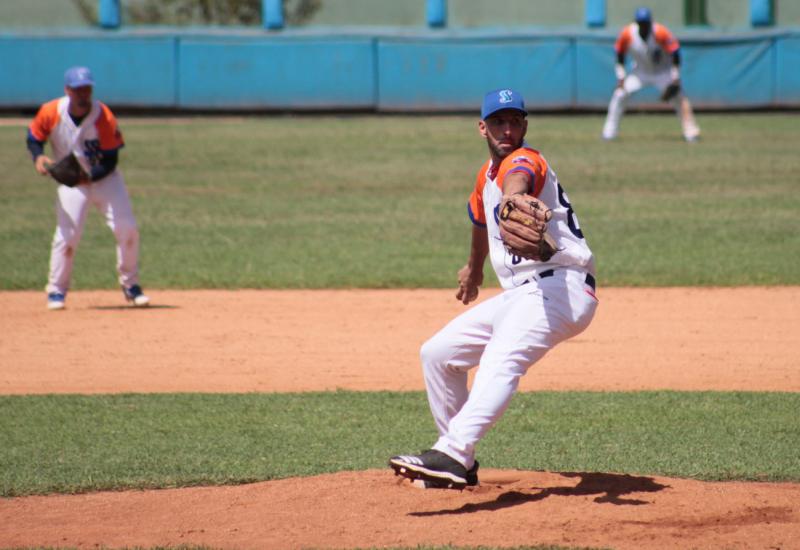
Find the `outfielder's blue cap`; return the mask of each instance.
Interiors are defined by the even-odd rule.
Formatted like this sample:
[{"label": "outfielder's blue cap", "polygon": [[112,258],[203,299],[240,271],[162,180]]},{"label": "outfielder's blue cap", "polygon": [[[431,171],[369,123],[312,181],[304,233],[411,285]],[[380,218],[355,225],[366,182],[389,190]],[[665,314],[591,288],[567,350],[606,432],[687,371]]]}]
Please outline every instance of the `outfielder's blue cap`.
[{"label": "outfielder's blue cap", "polygon": [[522,95],[515,91],[510,89],[499,89],[487,93],[483,101],[481,111],[481,118],[484,120],[500,110],[511,109],[519,111],[526,115],[528,115]]},{"label": "outfielder's blue cap", "polygon": [[64,78],[65,86],[72,88],[76,88],[84,86],[94,86],[94,81],[91,72],[87,67],[72,67],[66,71]]},{"label": "outfielder's blue cap", "polygon": [[646,7],[640,7],[636,9],[634,16],[634,20],[638,23],[648,23],[652,22],[652,14],[650,9]]}]

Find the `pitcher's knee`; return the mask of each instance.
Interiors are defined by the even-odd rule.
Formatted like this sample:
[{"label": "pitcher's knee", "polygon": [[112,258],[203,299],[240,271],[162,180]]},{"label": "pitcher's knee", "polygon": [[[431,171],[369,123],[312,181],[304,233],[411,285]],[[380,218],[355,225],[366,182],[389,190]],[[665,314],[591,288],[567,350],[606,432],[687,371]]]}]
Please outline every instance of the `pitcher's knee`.
[{"label": "pitcher's knee", "polygon": [[448,364],[454,356],[455,352],[452,347],[452,342],[447,338],[441,336],[441,334],[437,334],[425,342],[420,349],[420,358],[423,369],[427,371],[446,368]]},{"label": "pitcher's knee", "polygon": [[437,359],[440,355],[440,347],[435,336],[424,342],[420,349],[420,359],[423,366],[433,363],[439,363]]}]

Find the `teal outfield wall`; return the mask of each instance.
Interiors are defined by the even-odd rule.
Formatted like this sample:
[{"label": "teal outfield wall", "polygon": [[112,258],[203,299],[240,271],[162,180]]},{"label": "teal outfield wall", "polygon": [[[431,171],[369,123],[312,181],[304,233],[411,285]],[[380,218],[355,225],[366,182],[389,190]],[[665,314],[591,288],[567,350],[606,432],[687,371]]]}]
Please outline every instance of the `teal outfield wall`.
[{"label": "teal outfield wall", "polygon": [[[604,109],[614,85],[614,34],[601,31],[552,32],[495,30],[403,32],[379,29],[372,32],[292,32],[276,34],[242,30],[237,32],[91,31],[69,34],[0,34],[0,108],[29,109],[63,93],[62,77],[67,66],[88,65],[95,74],[97,96],[113,107],[203,110],[280,110],[475,111],[485,91],[502,87],[513,87],[524,93],[530,107],[537,110]],[[697,108],[800,107],[800,29],[782,29],[733,35],[695,31],[676,32],[682,46],[684,87]],[[656,92],[648,89],[635,96],[633,103],[646,106],[658,104]]]}]

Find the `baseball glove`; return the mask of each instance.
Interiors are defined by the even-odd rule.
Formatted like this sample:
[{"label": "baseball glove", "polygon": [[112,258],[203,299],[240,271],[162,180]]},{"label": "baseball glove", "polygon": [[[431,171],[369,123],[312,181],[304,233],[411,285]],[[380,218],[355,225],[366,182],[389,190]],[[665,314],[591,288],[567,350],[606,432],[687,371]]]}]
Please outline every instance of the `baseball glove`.
[{"label": "baseball glove", "polygon": [[664,90],[661,95],[661,100],[665,102],[669,102],[673,98],[679,94],[681,90],[681,87],[679,82],[676,81],[669,84]]},{"label": "baseball glove", "polygon": [[58,182],[67,186],[72,187],[82,183],[86,183],[90,181],[89,177],[80,164],[74,154],[70,154],[57,162],[46,165],[49,174]]},{"label": "baseball glove", "polygon": [[542,202],[533,196],[525,194],[517,194],[503,197],[500,207],[500,235],[507,250],[514,255],[537,261],[548,261],[558,250],[555,240],[547,233],[547,222],[552,218],[552,211]]}]

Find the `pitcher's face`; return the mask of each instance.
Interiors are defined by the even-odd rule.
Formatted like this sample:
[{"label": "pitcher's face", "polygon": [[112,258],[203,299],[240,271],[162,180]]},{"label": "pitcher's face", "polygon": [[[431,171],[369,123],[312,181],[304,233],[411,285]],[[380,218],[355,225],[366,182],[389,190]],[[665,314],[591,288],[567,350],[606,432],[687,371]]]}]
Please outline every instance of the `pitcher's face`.
[{"label": "pitcher's face", "polygon": [[479,121],[479,131],[486,139],[492,157],[496,160],[501,160],[517,149],[522,146],[527,131],[528,123],[524,114],[517,110],[510,109],[498,111],[486,119]]}]

